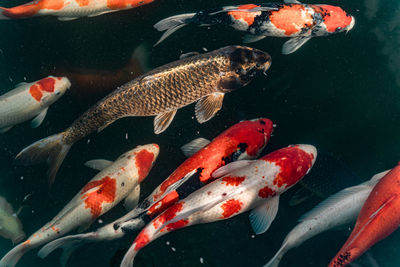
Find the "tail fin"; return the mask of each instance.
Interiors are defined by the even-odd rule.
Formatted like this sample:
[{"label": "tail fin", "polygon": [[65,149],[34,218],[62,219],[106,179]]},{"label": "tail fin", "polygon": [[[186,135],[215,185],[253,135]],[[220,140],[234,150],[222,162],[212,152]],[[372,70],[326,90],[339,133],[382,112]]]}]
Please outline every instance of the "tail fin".
[{"label": "tail fin", "polygon": [[77,249],[86,243],[91,242],[94,235],[94,233],[84,233],[86,234],[81,234],[63,237],[50,242],[43,247],[39,250],[38,255],[41,258],[45,258],[51,253],[58,248],[62,248],[63,252],[60,260],[61,266],[66,266],[66,265],[71,254]]},{"label": "tail fin", "polygon": [[10,8],[8,8],[0,7],[0,20],[9,19],[17,19],[28,18],[33,16],[37,13],[38,13],[40,9],[40,5],[33,3],[28,3],[26,4]]},{"label": "tail fin", "polygon": [[3,267],[14,267],[20,259],[27,251],[31,249],[29,246],[29,240],[28,240],[24,242],[15,247],[6,254],[0,261],[0,266]]},{"label": "tail fin", "polygon": [[183,14],[170,17],[162,20],[155,24],[154,27],[155,28],[159,31],[166,31],[162,36],[158,42],[153,46],[155,46],[162,42],[164,40],[170,35],[179,29],[183,27],[189,23],[196,13],[190,13],[186,14]]},{"label": "tail fin", "polygon": [[285,242],[282,246],[268,263],[267,263],[262,267],[278,267],[278,266],[280,262],[287,250],[286,245],[286,243]]},{"label": "tail fin", "polygon": [[49,180],[49,187],[53,184],[56,174],[60,166],[68,152],[71,146],[70,144],[66,144],[63,139],[65,133],[60,133],[40,140],[23,149],[16,157],[16,163],[23,165],[29,165],[36,164],[42,162],[46,162],[49,166],[48,174]]}]

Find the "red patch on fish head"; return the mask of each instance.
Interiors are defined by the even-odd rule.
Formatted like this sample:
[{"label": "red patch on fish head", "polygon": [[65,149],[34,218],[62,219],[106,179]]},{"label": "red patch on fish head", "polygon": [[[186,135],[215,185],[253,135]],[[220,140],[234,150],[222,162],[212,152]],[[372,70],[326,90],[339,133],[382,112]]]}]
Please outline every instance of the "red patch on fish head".
[{"label": "red patch on fish head", "polygon": [[242,144],[248,156],[255,157],[258,155],[265,146],[270,138],[273,131],[273,124],[271,120],[264,118],[250,121],[243,121],[234,125],[226,130],[221,136],[225,136],[233,140],[238,144]]},{"label": "red patch on fish head", "polygon": [[81,199],[84,199],[85,204],[85,208],[90,208],[92,216],[92,218],[96,218],[100,216],[102,211],[102,203],[110,203],[114,202],[116,194],[116,179],[107,176],[99,180],[90,182],[82,189],[81,194]]},{"label": "red patch on fish head", "polygon": [[49,77],[38,81],[36,84],[39,86],[40,86],[40,90],[48,92],[54,92],[56,79],[57,78]]},{"label": "red patch on fish head", "polygon": [[146,229],[143,229],[138,235],[136,238],[134,242],[135,246],[135,251],[137,251],[139,250],[148,244],[150,241],[149,235],[146,233]]},{"label": "red patch on fish head", "polygon": [[241,201],[234,199],[230,199],[221,205],[221,207],[223,210],[222,217],[220,218],[228,218],[237,213],[240,211],[243,204]]},{"label": "red patch on fish head", "polygon": [[[261,11],[256,12],[244,11],[231,11],[227,13],[230,15],[235,19],[238,20],[242,20],[244,21],[250,26],[254,23],[255,17],[261,15]],[[254,8],[260,7],[259,5],[249,4],[245,4],[247,5],[242,5],[237,7],[237,9],[248,10],[250,10]]]},{"label": "red patch on fish head", "polygon": [[285,4],[278,10],[271,12],[270,19],[271,23],[277,28],[284,31],[285,35],[289,36],[298,33],[303,29],[313,27],[314,21],[312,15],[306,9],[302,4]]},{"label": "red patch on fish head", "polygon": [[134,152],[135,157],[135,161],[138,172],[139,178],[139,184],[145,178],[146,178],[151,168],[155,158],[154,153],[149,151],[145,149],[142,149],[142,150],[138,152]]},{"label": "red patch on fish head", "polygon": [[226,186],[239,186],[245,179],[245,177],[237,177],[231,176],[227,176],[222,178],[222,183],[226,182]]},{"label": "red patch on fish head", "polygon": [[274,164],[280,167],[280,171],[273,183],[279,187],[286,185],[286,188],[292,186],[305,176],[312,166],[314,162],[314,155],[306,152],[302,149],[297,146],[293,146],[281,149],[280,149],[269,154],[261,158],[261,159]]},{"label": "red patch on fish head", "polygon": [[353,17],[346,12],[341,8],[336,6],[326,5],[319,5],[319,9],[315,9],[316,11],[322,15],[324,23],[328,32],[333,33],[333,32],[340,31],[351,25],[353,23]]},{"label": "red patch on fish head", "polygon": [[166,229],[167,231],[171,231],[179,229],[184,227],[190,222],[187,220],[184,219],[177,221],[173,223],[171,223],[166,225]]},{"label": "red patch on fish head", "polygon": [[258,196],[262,198],[266,198],[271,197],[276,195],[276,192],[271,189],[267,186],[265,186],[265,187],[259,190]]},{"label": "red patch on fish head", "polygon": [[36,83],[34,84],[30,87],[29,92],[34,99],[39,102],[41,101],[43,94],[40,89],[39,85],[37,85]]}]

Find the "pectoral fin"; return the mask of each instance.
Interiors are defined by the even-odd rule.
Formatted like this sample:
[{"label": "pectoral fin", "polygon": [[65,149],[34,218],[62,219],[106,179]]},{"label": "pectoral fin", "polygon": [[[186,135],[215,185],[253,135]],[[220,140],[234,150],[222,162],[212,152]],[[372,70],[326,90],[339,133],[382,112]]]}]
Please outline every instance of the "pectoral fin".
[{"label": "pectoral fin", "polygon": [[57,19],[60,21],[69,21],[74,20],[79,18],[77,17],[58,17]]},{"label": "pectoral fin", "polygon": [[212,175],[213,178],[217,178],[231,173],[238,169],[242,168],[251,164],[255,161],[253,160],[241,160],[233,162],[221,167],[213,172]]},{"label": "pectoral fin", "polygon": [[261,234],[267,231],[271,224],[275,218],[279,207],[279,196],[274,196],[255,209],[253,209],[249,216],[250,222],[253,229],[256,234]]},{"label": "pectoral fin", "polygon": [[86,162],[84,165],[95,170],[101,171],[102,170],[110,166],[113,162],[108,160],[101,159],[97,159],[95,160],[91,160]]},{"label": "pectoral fin", "polygon": [[204,97],[197,102],[195,108],[195,114],[197,119],[199,123],[203,123],[209,120],[221,109],[224,96],[224,94],[222,93],[214,93],[205,97]]},{"label": "pectoral fin", "polygon": [[46,108],[40,112],[31,122],[31,126],[32,128],[36,128],[40,126],[41,125],[43,121],[46,116],[48,109],[49,108]]},{"label": "pectoral fin", "polygon": [[310,37],[294,37],[285,42],[282,48],[282,54],[287,55],[292,53],[296,51],[302,46],[309,40],[312,38]]},{"label": "pectoral fin", "polygon": [[181,147],[182,152],[183,152],[186,157],[190,157],[201,149],[208,145],[210,142],[209,140],[202,138],[197,138],[186,144]]},{"label": "pectoral fin", "polygon": [[4,133],[10,130],[13,126],[9,126],[1,128],[0,129],[0,133]]},{"label": "pectoral fin", "polygon": [[140,193],[140,185],[137,185],[125,199],[124,202],[124,206],[127,211],[130,211],[136,207],[139,201]]},{"label": "pectoral fin", "polygon": [[302,3],[296,0],[284,0],[284,2],[290,4],[288,3],[298,4]]},{"label": "pectoral fin", "polygon": [[172,121],[176,113],[176,109],[172,111],[167,112],[157,115],[154,120],[154,130],[155,134],[159,134],[166,130],[168,128]]},{"label": "pectoral fin", "polygon": [[248,34],[243,37],[243,43],[251,43],[256,42],[265,38],[267,36],[263,35],[252,35]]}]

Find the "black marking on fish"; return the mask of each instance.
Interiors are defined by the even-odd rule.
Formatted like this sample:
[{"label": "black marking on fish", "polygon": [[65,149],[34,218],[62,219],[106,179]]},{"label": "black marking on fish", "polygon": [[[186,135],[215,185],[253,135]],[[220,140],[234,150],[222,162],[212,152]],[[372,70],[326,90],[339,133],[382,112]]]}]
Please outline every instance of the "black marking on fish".
[{"label": "black marking on fish", "polygon": [[179,187],[176,190],[179,196],[179,199],[183,199],[185,198],[192,193],[200,188],[205,184],[200,181],[200,175],[204,168],[198,168],[196,172],[186,181]]}]

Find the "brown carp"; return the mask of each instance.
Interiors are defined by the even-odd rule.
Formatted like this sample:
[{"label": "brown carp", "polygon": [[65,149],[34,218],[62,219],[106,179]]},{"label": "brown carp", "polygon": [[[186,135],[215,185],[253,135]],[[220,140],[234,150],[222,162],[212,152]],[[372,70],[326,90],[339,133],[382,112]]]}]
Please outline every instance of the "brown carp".
[{"label": "brown carp", "polygon": [[123,85],[99,101],[76,120],[64,132],[39,140],[21,151],[16,158],[17,162],[25,165],[29,165],[44,162],[48,162],[50,185],[54,180],[55,176],[64,158],[73,144],[96,130],[100,131],[120,118],[134,116],[156,116],[154,120],[154,132],[158,134],[164,131],[171,123],[178,109],[197,101],[195,109],[195,114],[199,123],[204,123],[213,117],[222,106],[224,94],[237,89],[249,83],[257,74],[264,73],[268,70],[271,64],[271,57],[263,51],[243,46],[229,46],[206,53],[183,58],[179,60],[157,68]]}]

